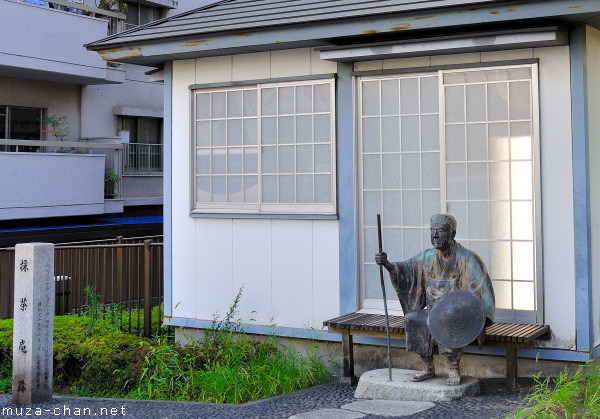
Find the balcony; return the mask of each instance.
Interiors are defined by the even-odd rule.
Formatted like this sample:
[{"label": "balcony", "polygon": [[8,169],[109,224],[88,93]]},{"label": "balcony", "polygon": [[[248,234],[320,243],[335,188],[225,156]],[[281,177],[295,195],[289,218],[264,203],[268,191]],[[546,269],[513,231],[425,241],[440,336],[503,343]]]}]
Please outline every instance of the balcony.
[{"label": "balcony", "polygon": [[[0,178],[0,190],[5,191],[0,197],[0,220],[111,213],[122,212],[124,201],[121,197],[121,181],[123,162],[123,145],[115,143],[96,143],[59,141],[19,140],[0,139],[0,166],[6,175]],[[108,183],[105,178],[107,168],[118,179],[113,188],[107,188]]]},{"label": "balcony", "polygon": [[85,50],[84,44],[106,37],[109,33],[118,31],[124,28],[125,15],[63,0],[57,0],[51,3],[53,8],[45,7],[43,1],[36,1],[36,5],[14,0],[0,0],[0,25],[2,32],[0,39],[0,76],[24,78],[83,85],[121,83],[125,81],[125,72],[121,66],[103,61],[96,52]]}]

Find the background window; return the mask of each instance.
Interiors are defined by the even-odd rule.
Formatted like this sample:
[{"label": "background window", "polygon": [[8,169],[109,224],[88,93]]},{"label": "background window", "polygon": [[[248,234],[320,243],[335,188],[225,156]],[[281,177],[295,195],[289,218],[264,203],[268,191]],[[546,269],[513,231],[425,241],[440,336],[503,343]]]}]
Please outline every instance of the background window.
[{"label": "background window", "polygon": [[[11,106],[0,106],[0,138],[8,139],[31,140],[41,140],[42,136],[42,119],[44,114],[44,110],[39,108],[15,107]],[[37,147],[29,146],[19,146],[17,151],[30,152],[35,152]],[[4,151],[15,151],[17,146],[4,146]]]},{"label": "background window", "polygon": [[163,17],[163,9],[143,4],[138,3],[128,2],[125,21],[126,25],[126,30],[137,26],[146,24],[159,19]]},{"label": "background window", "polygon": [[334,200],[333,81],[317,81],[281,85],[267,84],[244,88],[197,90],[195,94],[195,161],[196,209],[209,210],[235,210],[271,213],[335,213]]},{"label": "background window", "polygon": [[124,163],[124,174],[161,174],[163,170],[163,162],[162,158],[163,154],[162,135],[162,119],[158,118],[135,117],[129,116],[121,116],[119,123],[120,129],[129,132],[129,143],[124,143],[124,150],[125,154]]}]

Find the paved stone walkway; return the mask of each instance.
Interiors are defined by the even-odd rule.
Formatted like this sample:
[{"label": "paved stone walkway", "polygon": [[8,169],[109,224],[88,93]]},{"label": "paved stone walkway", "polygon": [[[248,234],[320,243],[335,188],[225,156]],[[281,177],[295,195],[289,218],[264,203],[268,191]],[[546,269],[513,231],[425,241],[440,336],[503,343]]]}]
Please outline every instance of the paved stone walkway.
[{"label": "paved stone walkway", "polygon": [[[502,418],[513,414],[526,392],[509,392],[502,389],[503,381],[495,379],[483,379],[481,383],[481,396],[448,402],[436,402],[432,408],[416,413],[402,416],[402,412],[411,413],[400,408],[390,417],[388,407],[382,402],[371,403],[369,407],[363,404],[353,404],[360,401],[354,397],[355,386],[350,387],[332,383],[303,390],[292,393],[238,406],[203,403],[123,400],[90,398],[56,397],[51,401],[25,407],[12,404],[10,395],[0,395],[0,418],[14,418],[33,417],[45,419],[56,418],[111,417],[160,419],[207,418],[288,418],[295,415],[299,419],[336,418],[334,419],[353,418],[378,419],[399,417],[415,419],[426,418],[471,418],[475,419]],[[365,414],[360,412],[374,412]]]}]

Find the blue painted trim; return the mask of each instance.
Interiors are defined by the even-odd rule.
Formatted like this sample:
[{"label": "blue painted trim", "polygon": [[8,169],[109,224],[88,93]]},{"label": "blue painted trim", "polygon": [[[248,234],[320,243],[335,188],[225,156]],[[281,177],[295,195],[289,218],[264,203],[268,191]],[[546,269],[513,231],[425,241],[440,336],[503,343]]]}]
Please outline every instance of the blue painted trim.
[{"label": "blue painted trim", "polygon": [[[104,59],[143,64],[158,64],[165,61],[228,54],[238,54],[272,49],[272,45],[277,45],[277,49],[322,46],[322,39],[331,39],[355,36],[363,36],[367,33],[376,33],[385,34],[423,30],[484,24],[513,23],[519,20],[542,18],[561,18],[600,11],[600,3],[596,0],[579,0],[575,8],[572,0],[526,2],[521,4],[490,4],[461,9],[449,8],[434,10],[426,10],[410,13],[391,13],[380,17],[366,16],[364,20],[346,19],[324,24],[320,22],[306,26],[291,25],[254,31],[242,36],[238,34],[216,34],[209,38],[201,34],[203,43],[188,42],[184,43],[179,40],[162,40],[137,43],[107,44],[101,47],[91,46],[100,52]],[[135,48],[136,56],[132,56],[131,51]]]},{"label": "blue painted trim", "polygon": [[572,362],[585,362],[589,360],[590,356],[589,352],[582,352],[558,349],[520,349],[518,352],[518,358],[525,358],[545,360],[567,361]]},{"label": "blue painted trim", "polygon": [[359,292],[358,286],[356,254],[357,255],[355,226],[356,226],[355,212],[356,172],[355,168],[354,103],[354,83],[352,74],[353,68],[353,63],[338,63],[338,74],[336,94],[337,120],[337,165],[338,183],[337,187],[338,199],[339,227],[339,261],[340,311],[341,315],[357,311]]},{"label": "blue painted trim", "polygon": [[[326,330],[307,329],[278,326],[269,326],[250,324],[242,324],[245,333],[263,335],[273,335],[285,337],[316,340],[341,342],[341,335],[327,332]],[[165,324],[177,327],[184,327],[200,329],[205,329],[210,328],[212,324],[212,320],[202,320],[186,318],[165,318]]]},{"label": "blue painted trim", "polygon": [[322,214],[247,214],[233,213],[229,214],[225,213],[191,213],[190,218],[206,218],[229,219],[283,219],[306,220],[337,220],[338,216],[335,214],[328,215]]},{"label": "blue painted trim", "polygon": [[[245,332],[250,334],[267,335],[273,335],[292,338],[317,340],[329,342],[341,342],[341,335],[336,333],[330,333],[325,330],[320,330],[247,324],[243,324]],[[579,362],[587,362],[590,358],[589,352],[579,352],[570,350],[558,349],[543,349],[520,349],[518,352],[519,358]],[[211,325],[213,321],[185,318],[165,318],[165,324],[177,327],[183,327],[201,329],[208,329]],[[465,348],[465,353],[489,356],[505,356],[505,349],[500,347],[488,347],[484,346],[480,351],[477,346],[469,346]],[[388,345],[386,338],[380,338],[361,336],[354,336],[352,341],[356,344],[379,346],[383,348]],[[406,347],[406,340],[396,339],[391,339],[391,347],[402,349]]]},{"label": "blue painted trim", "polygon": [[164,66],[164,125],[163,140],[164,144],[163,148],[164,152],[163,203],[163,236],[164,246],[163,250],[164,266],[164,312],[166,316],[172,316],[172,186],[172,115],[172,85],[173,79],[172,62],[167,62]]},{"label": "blue painted trim", "polygon": [[587,81],[586,56],[586,25],[580,24],[573,27],[570,34],[571,91],[572,111],[573,171],[575,262],[575,284],[576,328],[576,346],[579,351],[590,350],[593,346],[593,306],[591,275],[591,237],[589,187],[588,132]]}]

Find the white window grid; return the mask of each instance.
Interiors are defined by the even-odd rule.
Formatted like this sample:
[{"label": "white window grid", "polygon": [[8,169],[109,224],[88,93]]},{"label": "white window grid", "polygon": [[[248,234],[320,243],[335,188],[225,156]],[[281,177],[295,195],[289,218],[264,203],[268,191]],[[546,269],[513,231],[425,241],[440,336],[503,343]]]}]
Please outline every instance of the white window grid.
[{"label": "white window grid", "polygon": [[[472,71],[476,72],[524,68],[531,71],[531,78],[511,79],[510,82],[531,82],[531,101],[530,118],[483,121],[487,124],[492,123],[506,123],[510,128],[510,123],[530,123],[532,142],[531,159],[515,159],[471,160],[467,159],[453,161],[449,164],[463,164],[465,168],[465,185],[467,177],[466,167],[470,164],[487,164],[489,180],[489,163],[510,163],[531,162],[532,194],[531,199],[520,199],[511,197],[507,200],[483,199],[471,199],[467,196],[463,200],[447,198],[446,181],[447,163],[446,158],[440,158],[440,189],[421,188],[420,191],[439,191],[441,204],[441,212],[452,212],[452,204],[461,203],[467,204],[506,202],[514,203],[525,202],[531,203],[533,233],[530,240],[523,240],[513,237],[512,228],[510,237],[499,239],[472,238],[469,233],[468,212],[460,219],[457,240],[473,250],[477,251],[481,243],[504,242],[511,244],[525,242],[533,244],[533,258],[534,270],[533,285],[534,289],[532,306],[525,311],[514,307],[514,295],[511,294],[511,306],[495,310],[499,319],[508,321],[517,319],[521,321],[542,322],[542,295],[541,250],[538,245],[541,241],[541,226],[539,156],[539,135],[538,84],[537,65],[533,64],[524,65],[450,70],[440,70],[434,74],[428,73],[383,76],[363,77],[358,80],[359,134],[359,158],[360,212],[359,226],[360,244],[361,308],[366,309],[381,309],[381,300],[368,298],[365,287],[366,269],[372,277],[377,268],[373,261],[373,239],[369,246],[365,240],[365,233],[376,227],[373,220],[364,219],[366,213],[382,212],[383,219],[384,251],[386,247],[386,231],[396,227],[404,231],[420,228],[412,226],[386,225],[382,202],[377,204],[379,212],[365,207],[369,191],[364,185],[363,155],[368,154],[363,152],[363,133],[362,128],[365,117],[362,110],[362,84],[369,81],[421,77],[438,77],[439,89],[439,156],[446,156],[446,148],[445,127],[453,124],[445,122],[444,76],[448,74]],[[403,254],[396,260],[403,260],[430,246],[428,229],[421,227],[422,248],[407,255]],[[386,293],[388,297],[388,304],[392,310],[401,310],[397,301],[386,274]],[[499,281],[509,282],[512,294],[515,284],[532,281],[521,281],[513,277],[513,267],[511,262],[511,278],[493,279],[497,286]],[[428,226],[429,220],[422,212],[421,217],[421,226]],[[483,122],[469,123],[454,123],[462,126],[466,131],[467,126]],[[465,154],[468,150],[466,142],[468,138],[465,134]],[[386,152],[373,152],[382,156]],[[509,179],[509,191],[513,190],[511,184]],[[465,85],[465,83],[454,83],[454,85]],[[466,100],[462,101],[466,108]],[[399,236],[403,240],[404,234]],[[401,247],[405,248],[403,241]]]},{"label": "white window grid", "polygon": [[[193,94],[194,135],[193,142],[193,161],[194,173],[192,213],[253,213],[276,214],[335,214],[336,208],[335,179],[335,95],[333,78],[303,81],[275,83],[262,83],[254,85],[194,89]],[[220,174],[213,173],[212,159],[208,159],[211,166],[199,174],[198,151],[227,153],[233,148],[240,149],[243,156],[254,151],[257,159],[255,171],[247,172],[244,158],[242,165],[242,172],[234,174],[243,176],[245,182],[252,177],[256,177],[256,190],[250,199],[245,195],[242,202],[215,202],[211,184],[211,200],[201,201],[197,199],[196,183],[200,177],[228,177],[232,175],[227,168]],[[256,92],[256,113],[232,118],[227,117],[215,118],[198,118],[196,111],[198,94],[224,93],[226,98],[230,92]],[[198,146],[197,141],[198,122],[210,122],[212,135],[212,121],[224,121],[227,139],[227,121],[241,119],[243,125],[250,120],[256,121],[256,143],[231,146],[225,144],[217,146]],[[284,143],[277,138],[273,142],[263,141],[263,120],[273,118],[277,122],[276,133],[279,133],[279,118],[292,118],[294,137],[296,136],[299,117],[309,117],[314,118],[328,115],[329,121],[327,128],[328,140],[317,141],[315,137],[315,127],[313,122],[312,132],[313,142],[298,142],[295,137],[291,142]],[[311,96],[315,90],[315,86],[326,86],[329,96],[326,110],[316,110],[313,97],[310,111],[298,110],[297,100],[293,100],[293,109],[286,111],[279,108],[279,89],[295,89],[306,86],[311,87]],[[310,146],[312,151],[312,171],[298,172],[297,150]],[[297,202],[299,197],[299,178],[312,176],[312,202]],[[276,89],[275,113],[263,114],[262,94],[265,89]],[[276,199],[271,199],[267,203],[263,198],[264,185],[265,179],[269,177],[277,181]],[[284,170],[281,164],[282,148],[293,148],[294,160],[293,164],[294,170]],[[276,169],[267,173],[263,171],[263,153],[276,151]],[[293,177],[293,202],[283,202],[280,192],[290,193],[283,183],[282,178],[288,181]],[[317,197],[316,183],[327,177],[327,189]],[[323,150],[327,153],[327,158],[321,158]],[[320,168],[316,168],[317,160],[320,164]]]}]

